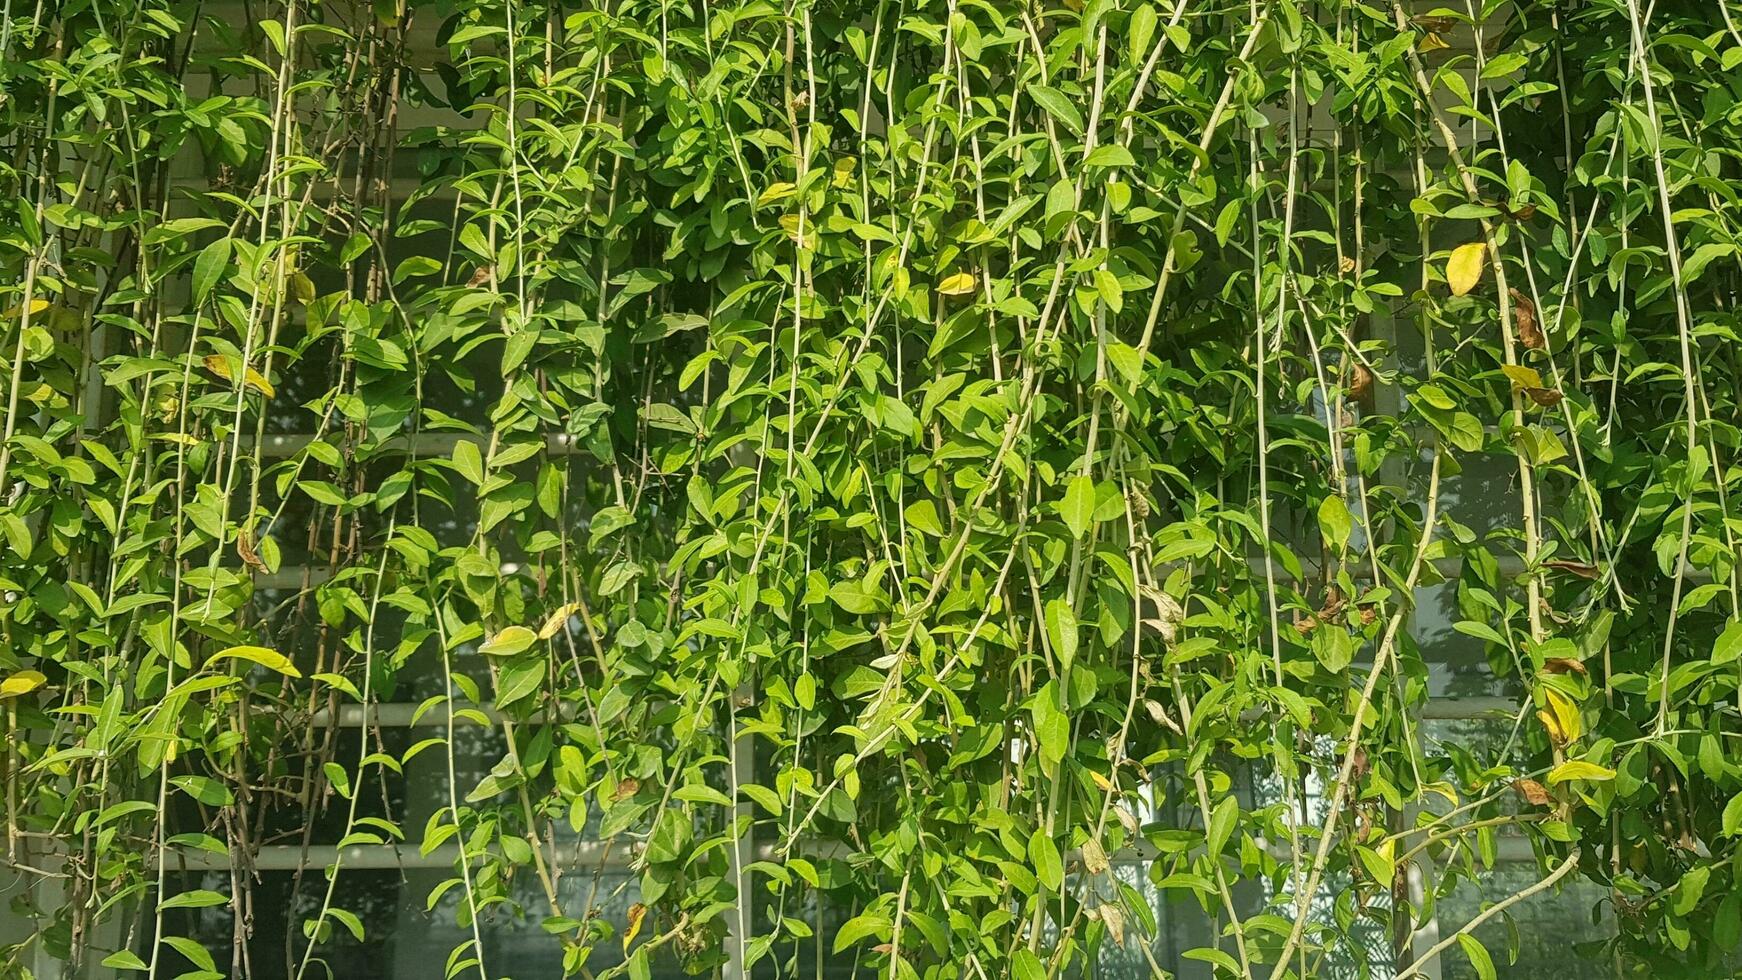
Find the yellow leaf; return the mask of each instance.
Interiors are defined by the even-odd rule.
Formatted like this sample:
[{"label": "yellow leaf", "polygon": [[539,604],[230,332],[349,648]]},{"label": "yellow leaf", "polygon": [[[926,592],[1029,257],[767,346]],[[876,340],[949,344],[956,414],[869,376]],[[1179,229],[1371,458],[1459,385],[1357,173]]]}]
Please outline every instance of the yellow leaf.
[{"label": "yellow leaf", "polygon": [[30,693],[43,685],[46,681],[46,676],[36,670],[24,670],[13,674],[0,683],[0,699],[15,697]]},{"label": "yellow leaf", "polygon": [[243,645],[231,647],[214,654],[208,661],[208,665],[222,659],[240,659],[254,663],[288,677],[297,678],[303,676],[287,657],[273,650],[264,647]]},{"label": "yellow leaf", "polygon": [[833,166],[833,185],[838,188],[845,188],[851,186],[857,165],[857,158],[849,156],[837,159]]},{"label": "yellow leaf", "polygon": [[1501,371],[1519,388],[1543,388],[1544,384],[1539,372],[1531,367],[1516,365],[1503,365]]},{"label": "yellow leaf", "polygon": [[1101,790],[1105,792],[1113,791],[1114,785],[1108,778],[1097,771],[1090,769],[1089,773],[1092,779]]},{"label": "yellow leaf", "polygon": [[1453,250],[1446,266],[1445,275],[1453,296],[1465,296],[1475,287],[1482,277],[1486,262],[1486,243],[1476,242],[1462,245]]},{"label": "yellow leaf", "polygon": [[623,951],[626,956],[629,948],[641,929],[648,909],[644,904],[637,902],[630,906],[623,941]]},{"label": "yellow leaf", "polygon": [[[45,299],[38,298],[32,300],[29,305],[30,314],[33,316],[46,310],[51,304]],[[24,311],[23,304],[13,307],[0,314],[0,318],[9,319],[19,317]]]},{"label": "yellow leaf", "polygon": [[961,295],[970,293],[975,290],[977,283],[976,277],[972,273],[962,272],[951,276],[941,281],[937,286],[936,291],[942,295]]},{"label": "yellow leaf", "polygon": [[[227,381],[234,382],[234,373],[231,359],[227,356],[215,354],[206,356],[202,361],[208,370]],[[253,387],[268,398],[272,398],[275,393],[273,386],[260,372],[251,367],[244,371],[245,384]]]},{"label": "yellow leaf", "polygon": [[1427,32],[1421,36],[1417,44],[1418,51],[1425,52],[1448,49],[1450,45],[1437,32]]},{"label": "yellow leaf", "polygon": [[549,616],[538,632],[537,637],[542,640],[548,640],[562,630],[565,623],[581,609],[581,602],[570,602],[560,607]]},{"label": "yellow leaf", "polygon": [[1545,710],[1537,710],[1536,716],[1543,725],[1553,742],[1557,745],[1564,745],[1568,741],[1553,714]]},{"label": "yellow leaf", "polygon": [[526,627],[516,625],[507,627],[492,637],[479,647],[479,653],[494,656],[510,656],[525,650],[539,637]]},{"label": "yellow leaf", "polygon": [[1558,726],[1566,742],[1576,741],[1582,734],[1582,718],[1577,704],[1554,688],[1544,688],[1545,694]]},{"label": "yellow leaf", "polygon": [[1548,773],[1548,782],[1553,785],[1574,779],[1580,779],[1594,781],[1604,781],[1613,779],[1616,775],[1613,770],[1591,763],[1579,760],[1569,760],[1555,767]]},{"label": "yellow leaf", "polygon": [[796,191],[796,185],[789,182],[778,182],[771,185],[758,197],[757,206],[763,206],[791,195]]}]

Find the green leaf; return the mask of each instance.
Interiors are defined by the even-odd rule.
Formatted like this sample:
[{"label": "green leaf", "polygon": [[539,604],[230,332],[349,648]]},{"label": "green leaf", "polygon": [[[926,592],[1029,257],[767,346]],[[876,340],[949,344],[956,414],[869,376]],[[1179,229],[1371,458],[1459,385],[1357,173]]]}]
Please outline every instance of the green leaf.
[{"label": "green leaf", "polygon": [[1470,934],[1458,934],[1458,944],[1468,958],[1480,980],[1495,980],[1496,976],[1495,968],[1490,955],[1483,945]]},{"label": "green leaf", "polygon": [[935,504],[929,500],[921,500],[907,506],[904,512],[904,517],[910,526],[932,536],[943,536],[944,530],[938,516]]},{"label": "green leaf", "polygon": [[174,895],[159,904],[159,910],[166,910],[183,908],[194,909],[213,907],[226,904],[230,901],[229,897],[218,892],[209,890],[192,890]]},{"label": "green leaf", "polygon": [[1722,813],[1721,822],[1723,836],[1734,836],[1742,832],[1742,792],[1739,792],[1729,800]]},{"label": "green leaf", "polygon": [[1073,102],[1060,91],[1049,86],[1037,84],[1029,84],[1028,90],[1031,97],[1049,115],[1060,123],[1073,135],[1081,136],[1084,129],[1083,117]]},{"label": "green leaf", "polygon": [[1060,507],[1060,513],[1074,538],[1082,539],[1092,525],[1095,506],[1095,490],[1094,481],[1088,475],[1079,475],[1070,481]]},{"label": "green leaf", "polygon": [[131,950],[122,949],[115,952],[104,958],[101,962],[101,966],[111,969],[119,969],[141,971],[148,971],[150,966]]},{"label": "green leaf", "polygon": [[1053,650],[1060,662],[1060,676],[1068,675],[1078,649],[1078,622],[1069,602],[1059,597],[1048,601],[1045,607],[1046,630]]},{"label": "green leaf", "polygon": [[1214,807],[1206,836],[1208,853],[1213,856],[1219,856],[1231,837],[1236,826],[1240,812],[1237,798],[1227,795]]},{"label": "green leaf", "polygon": [[452,461],[456,471],[463,477],[475,485],[482,485],[485,478],[484,465],[481,452],[476,442],[463,438],[455,444],[452,456]]},{"label": "green leaf", "polygon": [[890,934],[894,926],[888,916],[875,912],[866,912],[852,918],[842,925],[836,934],[832,951],[838,954],[868,937],[876,937],[881,938]]},{"label": "green leaf", "polygon": [[1110,168],[1130,167],[1136,165],[1136,159],[1129,150],[1118,144],[1103,144],[1088,154],[1084,161],[1085,166],[1092,166]]},{"label": "green leaf", "polygon": [[518,653],[530,647],[538,638],[535,632],[525,626],[513,625],[503,629],[478,647],[478,652],[490,656],[507,657]]},{"label": "green leaf", "polygon": [[1318,508],[1318,517],[1321,533],[1326,542],[1334,551],[1341,552],[1347,547],[1353,528],[1353,517],[1340,494],[1330,493],[1322,500]]},{"label": "green leaf", "polygon": [[232,248],[232,241],[228,236],[217,239],[203,248],[196,258],[193,272],[192,283],[193,298],[196,304],[204,301],[220,279],[228,263]]},{"label": "green leaf", "polygon": [[1058,687],[1054,681],[1048,681],[1034,694],[1032,711],[1035,733],[1043,764],[1049,769],[1054,769],[1063,758],[1068,748],[1070,733],[1069,719],[1063,708]]},{"label": "green leaf", "polygon": [[830,597],[840,608],[849,613],[863,615],[875,613],[886,607],[887,599],[882,593],[872,591],[858,580],[849,580],[835,583],[829,590]]},{"label": "green leaf", "polygon": [[1052,838],[1042,828],[1036,830],[1031,837],[1028,850],[1032,867],[1041,886],[1048,891],[1057,891],[1062,887],[1064,879],[1062,857]]},{"label": "green leaf", "polygon": [[1141,65],[1150,53],[1151,42],[1154,36],[1158,18],[1154,7],[1144,3],[1133,10],[1127,24],[1127,39],[1130,61]]},{"label": "green leaf", "polygon": [[1716,665],[1727,664],[1737,660],[1742,654],[1742,621],[1731,620],[1715,641],[1711,658],[1712,663]]}]

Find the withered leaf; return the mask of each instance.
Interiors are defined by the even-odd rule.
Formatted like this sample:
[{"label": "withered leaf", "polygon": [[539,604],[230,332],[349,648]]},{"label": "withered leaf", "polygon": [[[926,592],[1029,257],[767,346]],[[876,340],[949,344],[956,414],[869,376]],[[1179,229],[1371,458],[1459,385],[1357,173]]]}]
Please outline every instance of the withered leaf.
[{"label": "withered leaf", "polygon": [[1369,395],[1372,389],[1373,377],[1372,372],[1364,365],[1358,363],[1353,366],[1349,389],[1349,396],[1354,399],[1364,399]]},{"label": "withered leaf", "polygon": [[1414,17],[1414,23],[1432,33],[1441,34],[1451,31],[1456,27],[1456,20],[1448,16],[1425,16]]},{"label": "withered leaf", "polygon": [[1115,804],[1114,812],[1120,823],[1127,833],[1136,833],[1140,825],[1133,811],[1123,803]]},{"label": "withered leaf", "polygon": [[252,530],[245,528],[239,531],[236,542],[236,549],[238,556],[247,567],[263,573],[270,571],[258,555],[253,540]]},{"label": "withered leaf", "polygon": [[1125,936],[1123,913],[1116,905],[1105,904],[1099,907],[1100,919],[1115,946],[1123,946]]},{"label": "withered leaf", "polygon": [[640,788],[640,781],[632,778],[627,778],[618,782],[612,797],[613,801],[620,801],[634,795]]},{"label": "withered leaf", "polygon": [[1528,349],[1541,350],[1546,348],[1546,341],[1539,324],[1536,307],[1530,298],[1515,288],[1509,288],[1508,292],[1513,305],[1513,315],[1520,343]]},{"label": "withered leaf", "polygon": [[1564,399],[1564,395],[1560,390],[1546,387],[1525,386],[1519,389],[1536,404],[1543,407],[1553,407],[1559,404]]},{"label": "withered leaf", "polygon": [[1093,837],[1084,840],[1081,850],[1082,857],[1085,869],[1092,875],[1097,875],[1107,870],[1109,866],[1109,861],[1103,847]]},{"label": "withered leaf", "polygon": [[1429,32],[1422,35],[1418,41],[1417,47],[1420,52],[1428,52],[1450,48],[1450,44],[1443,39],[1438,32]]},{"label": "withered leaf", "polygon": [[628,910],[626,927],[623,938],[623,952],[627,954],[632,942],[640,931],[648,909],[643,903],[637,902],[630,906]]},{"label": "withered leaf", "polygon": [[1551,804],[1551,798],[1547,790],[1541,783],[1529,778],[1522,778],[1515,781],[1513,785],[1515,789],[1528,803],[1538,806],[1542,806]]},{"label": "withered leaf", "polygon": [[1595,579],[1599,573],[1599,568],[1591,564],[1567,560],[1552,560],[1544,563],[1546,567],[1566,572],[1587,579]]},{"label": "withered leaf", "polygon": [[1555,657],[1546,659],[1543,668],[1543,672],[1556,674],[1567,673],[1577,673],[1583,675],[1589,673],[1584,663],[1576,659]]},{"label": "withered leaf", "polygon": [[1521,222],[1531,220],[1537,213],[1537,205],[1533,203],[1527,203],[1515,208],[1507,205],[1505,209],[1507,216],[1513,220]]}]

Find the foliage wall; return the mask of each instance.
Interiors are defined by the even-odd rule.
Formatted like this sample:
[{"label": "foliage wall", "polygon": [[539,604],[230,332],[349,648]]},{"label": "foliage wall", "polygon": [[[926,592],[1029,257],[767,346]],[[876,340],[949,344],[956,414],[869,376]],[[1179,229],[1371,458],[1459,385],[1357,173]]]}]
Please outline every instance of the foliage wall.
[{"label": "foliage wall", "polygon": [[[428,956],[429,975],[514,976],[478,923],[522,916],[574,976],[647,978],[658,963],[694,972],[959,978],[1164,975],[1154,892],[1201,937],[1183,967],[1228,977],[1412,976],[1436,963],[1504,976],[1510,951],[1474,934],[1580,879],[1594,884],[1607,937],[1586,952],[1615,974],[1717,977],[1742,931],[1737,506],[1742,12],[1732,0],[1527,0],[1401,5],[1380,0],[721,0],[68,0],[7,3],[0,19],[1,677],[8,917],[27,926],[0,958],[7,975],[312,976],[342,944],[388,941],[357,915],[352,850],[305,862],[301,906],[256,903],[254,856],[337,826],[326,842],[452,855],[430,902],[467,937]],[[1472,657],[1459,675],[1502,703],[1499,739],[1430,736],[1442,672],[1409,625],[1435,585]],[[565,885],[577,840],[601,845],[632,868],[627,915]],[[1435,907],[1459,883],[1499,880],[1501,845],[1525,847],[1529,873],[1457,921]],[[377,806],[401,771],[435,758],[444,777],[427,821]],[[481,724],[502,734],[482,768],[456,766],[459,743]],[[226,923],[217,941],[189,938],[193,911]],[[190,884],[188,860],[230,870]]]}]

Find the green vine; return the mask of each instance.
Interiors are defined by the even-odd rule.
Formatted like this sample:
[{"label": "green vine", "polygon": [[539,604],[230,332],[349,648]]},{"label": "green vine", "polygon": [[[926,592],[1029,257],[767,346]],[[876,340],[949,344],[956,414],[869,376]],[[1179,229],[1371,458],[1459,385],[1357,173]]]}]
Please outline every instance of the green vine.
[{"label": "green vine", "polygon": [[[1530,976],[1574,946],[1594,975],[1731,976],[1742,929],[1735,840],[1742,827],[1742,583],[1738,579],[1742,249],[1742,13],[1733,0],[1245,0],[879,0],[875,3],[455,0],[8,0],[0,14],[0,596],[0,702],[5,712],[2,976],[304,977],[376,975],[385,951],[445,976],[1006,978]],[[1573,938],[1495,928],[1555,899],[1598,924]],[[377,894],[385,874],[443,948],[423,950]]]}]

